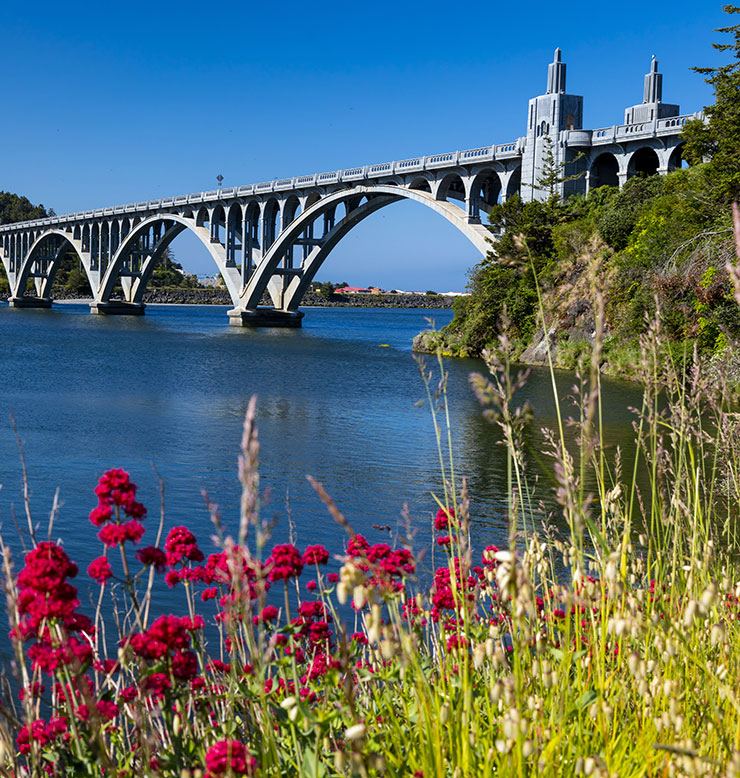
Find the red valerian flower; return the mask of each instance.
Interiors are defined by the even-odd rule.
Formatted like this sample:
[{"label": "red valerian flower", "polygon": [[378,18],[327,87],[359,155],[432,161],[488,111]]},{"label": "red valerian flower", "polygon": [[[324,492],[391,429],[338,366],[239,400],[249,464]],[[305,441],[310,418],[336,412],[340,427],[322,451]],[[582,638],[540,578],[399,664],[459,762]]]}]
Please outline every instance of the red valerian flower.
[{"label": "red valerian flower", "polygon": [[100,527],[112,518],[113,510],[111,506],[107,504],[100,504],[90,512],[90,520],[95,526]]},{"label": "red valerian flower", "polygon": [[140,563],[146,566],[153,566],[157,573],[163,573],[166,568],[166,555],[162,550],[154,546],[148,546],[136,551],[136,556]]},{"label": "red valerian flower", "polygon": [[207,771],[206,778],[220,778],[227,775],[236,776],[249,776],[254,775],[257,765],[257,760],[249,754],[245,746],[240,741],[233,739],[224,739],[211,746],[206,754],[206,767]]},{"label": "red valerian flower", "polygon": [[113,469],[105,472],[100,478],[97,486],[94,490],[99,500],[99,506],[91,512],[90,519],[96,526],[100,526],[113,517],[112,505],[120,508],[127,517],[134,519],[143,519],[146,514],[146,508],[135,499],[137,487],[130,479],[129,474],[121,469]]},{"label": "red valerian flower", "polygon": [[290,578],[299,577],[303,569],[304,563],[302,558],[296,547],[291,544],[282,544],[274,547],[266,565],[269,570],[268,578],[272,581],[284,580],[286,581]]},{"label": "red valerian flower", "polygon": [[110,563],[106,557],[102,556],[95,559],[88,567],[88,575],[101,585],[106,583],[111,578],[113,574]]},{"label": "red valerian flower", "polygon": [[117,524],[113,523],[104,525],[98,533],[98,537],[106,547],[112,547],[130,541],[136,544],[140,541],[145,531],[143,525],[135,518],[121,524]]},{"label": "red valerian flower", "polygon": [[[51,673],[61,664],[79,663],[84,665],[92,659],[92,649],[87,639],[79,640],[73,633],[94,634],[93,626],[88,617],[75,612],[80,603],[77,597],[77,589],[68,583],[67,579],[77,575],[78,569],[59,545],[49,541],[40,543],[25,556],[25,565],[18,575],[18,609],[20,617],[17,627],[11,631],[11,637],[23,640],[36,639],[36,643],[29,648],[28,653],[34,668]],[[51,622],[63,627],[64,637],[49,628]]]},{"label": "red valerian flower", "polygon": [[322,545],[311,545],[306,548],[303,555],[303,563],[307,565],[314,564],[327,564],[329,557],[329,551]]},{"label": "red valerian flower", "polygon": [[266,605],[263,609],[259,616],[253,617],[253,624],[268,623],[276,620],[279,614],[277,607],[270,605]]},{"label": "red valerian flower", "polygon": [[445,530],[449,528],[451,524],[451,521],[455,519],[455,512],[453,508],[440,508],[437,513],[435,519],[435,530]]},{"label": "red valerian flower", "polygon": [[183,526],[172,527],[165,542],[166,561],[168,566],[173,567],[174,565],[188,561],[200,562],[204,560],[204,556],[197,544],[196,538],[188,528]]},{"label": "red valerian flower", "polygon": [[154,660],[167,656],[170,651],[186,650],[190,647],[191,639],[189,632],[193,627],[190,619],[177,617],[171,614],[161,616],[154,621],[147,631],[133,635],[129,641],[135,653],[145,659]]}]

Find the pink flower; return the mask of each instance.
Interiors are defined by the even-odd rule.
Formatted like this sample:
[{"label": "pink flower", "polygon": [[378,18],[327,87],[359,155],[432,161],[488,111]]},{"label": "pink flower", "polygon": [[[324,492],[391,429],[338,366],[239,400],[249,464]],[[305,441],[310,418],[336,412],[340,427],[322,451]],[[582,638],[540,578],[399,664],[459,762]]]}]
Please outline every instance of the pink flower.
[{"label": "pink flower", "polygon": [[90,520],[95,526],[99,527],[111,519],[113,511],[110,505],[104,504],[100,504],[90,512]]},{"label": "pink flower", "polygon": [[206,755],[207,778],[220,778],[227,775],[237,776],[254,775],[257,765],[256,758],[250,756],[246,748],[240,741],[233,739],[224,739],[211,746]]},{"label": "pink flower", "polygon": [[137,558],[144,566],[153,566],[158,574],[165,571],[166,567],[166,554],[160,549],[153,546],[148,546],[136,551]]},{"label": "pink flower", "polygon": [[102,556],[94,560],[88,567],[87,571],[89,576],[102,585],[106,583],[111,578],[113,574],[110,564],[107,558]]},{"label": "pink flower", "polygon": [[451,508],[440,508],[437,513],[435,519],[435,530],[444,530],[449,528],[451,520],[455,518],[455,511]]},{"label": "pink flower", "polygon": [[303,563],[307,565],[314,564],[327,564],[329,557],[329,551],[322,545],[311,545],[306,548],[303,555]]},{"label": "pink flower", "polygon": [[145,531],[143,526],[138,520],[132,519],[121,524],[107,524],[102,527],[98,533],[98,537],[105,546],[110,547],[118,545],[128,541],[135,543],[139,542]]},{"label": "pink flower", "polygon": [[274,606],[268,605],[263,608],[261,614],[257,617],[255,617],[255,624],[260,622],[267,623],[272,622],[276,620],[278,616],[278,609]]},{"label": "pink flower", "polygon": [[186,561],[200,562],[204,560],[204,556],[197,544],[196,538],[188,528],[183,526],[176,526],[171,529],[165,542],[166,561],[170,567]]},{"label": "pink flower", "polygon": [[268,576],[271,581],[285,580],[286,581],[290,578],[301,576],[304,564],[302,557],[296,548],[291,544],[276,545],[272,551],[271,555],[267,561],[267,566],[270,571]]},{"label": "pink flower", "polygon": [[128,518],[139,519],[144,518],[146,514],[146,508],[135,499],[137,488],[136,484],[132,483],[128,473],[121,469],[113,469],[105,472],[99,480],[98,485],[94,490],[99,500],[99,506],[91,512],[90,519],[96,526],[100,526],[113,516],[112,506],[118,506]]}]

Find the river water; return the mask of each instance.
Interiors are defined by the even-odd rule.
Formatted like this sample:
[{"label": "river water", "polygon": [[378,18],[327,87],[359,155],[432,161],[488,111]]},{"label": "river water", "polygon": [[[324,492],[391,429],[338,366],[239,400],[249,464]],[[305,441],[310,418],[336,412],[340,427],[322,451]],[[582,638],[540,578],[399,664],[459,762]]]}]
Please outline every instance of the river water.
[{"label": "river water", "polygon": [[[160,496],[154,464],[166,486],[166,527],[187,523],[209,554],[212,529],[201,493],[205,489],[219,505],[226,525],[236,532],[240,489],[236,469],[243,418],[250,396],[257,394],[262,486],[271,490],[264,517],[276,516],[275,538],[286,540],[292,518],[298,544],[323,543],[340,553],[344,538],[305,479],[309,473],[322,482],[354,527],[375,542],[389,536],[372,525],[400,526],[403,503],[407,502],[420,547],[429,544],[435,504],[431,492],[441,493],[439,462],[429,408],[415,405],[426,396],[410,342],[432,317],[440,328],[452,317],[449,310],[326,308],[307,309],[302,330],[254,330],[229,327],[225,306],[149,306],[144,318],[91,316],[86,304],[60,304],[50,311],[0,309],[2,375],[0,409],[0,519],[4,536],[14,537],[13,514],[23,523],[21,464],[8,414],[14,414],[28,465],[33,516],[44,528],[57,486],[62,504],[53,530],[82,569],[102,551],[87,516],[97,502],[92,490],[103,469],[125,467],[140,486],[139,498],[151,509],[144,544],[153,543]],[[484,544],[504,541],[505,457],[496,429],[485,421],[468,384],[468,373],[486,369],[479,360],[448,360],[449,399],[457,469],[469,477],[475,542]],[[639,405],[639,389],[626,382],[604,381],[604,402],[607,439],[628,448],[632,439],[630,405]],[[536,417],[529,442],[535,455],[542,450],[541,426],[555,426],[552,392],[548,374],[536,369],[520,396],[531,403]],[[566,397],[575,379],[571,373],[557,374],[561,393]]]}]

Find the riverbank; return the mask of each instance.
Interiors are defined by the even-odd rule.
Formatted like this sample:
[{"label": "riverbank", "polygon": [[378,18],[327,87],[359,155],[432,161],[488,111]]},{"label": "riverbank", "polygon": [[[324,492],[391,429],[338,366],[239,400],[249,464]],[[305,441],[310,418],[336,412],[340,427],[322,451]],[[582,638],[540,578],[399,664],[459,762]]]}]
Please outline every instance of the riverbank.
[{"label": "riverbank", "polygon": [[[453,297],[429,294],[333,294],[328,298],[316,293],[308,292],[303,299],[300,307],[351,307],[374,308],[430,308],[447,309],[452,307]],[[159,288],[147,290],[144,295],[144,303],[187,305],[234,305],[227,290],[220,288]],[[91,295],[65,292],[63,296],[55,297],[55,301],[60,302],[67,300],[89,300]],[[264,305],[273,305],[267,296],[260,302]],[[0,296],[1,300],[7,300],[7,294]]]}]

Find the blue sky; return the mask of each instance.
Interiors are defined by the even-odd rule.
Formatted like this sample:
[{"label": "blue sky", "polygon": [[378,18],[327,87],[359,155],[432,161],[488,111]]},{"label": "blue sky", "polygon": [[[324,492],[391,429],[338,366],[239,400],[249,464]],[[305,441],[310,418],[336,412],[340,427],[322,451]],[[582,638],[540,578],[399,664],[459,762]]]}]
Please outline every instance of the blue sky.
[{"label": "blue sky", "polygon": [[[547,65],[558,45],[568,66],[568,92],[584,95],[586,128],[621,123],[624,108],[642,100],[642,78],[654,53],[664,74],[664,101],[679,103],[685,113],[711,102],[711,91],[690,66],[722,63],[725,56],[712,52],[713,28],[729,23],[720,2],[675,0],[667,5],[626,0],[617,4],[549,2],[466,4],[377,1],[373,3],[146,3],[134,0],[119,4],[35,2],[28,11],[4,8],[0,39],[0,67],[4,74],[0,137],[0,190],[19,192],[62,213],[215,188],[217,173],[230,186],[504,142],[523,135],[528,98],[545,91]],[[475,250],[450,224],[419,204],[405,202],[386,208],[363,222],[338,246],[322,268],[319,279],[411,289],[462,290],[468,269],[480,258]],[[213,263],[195,242],[183,236],[172,247],[190,272],[210,273]]]}]

